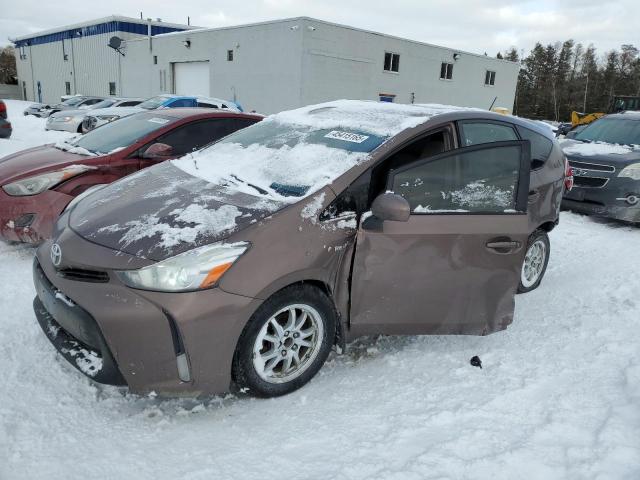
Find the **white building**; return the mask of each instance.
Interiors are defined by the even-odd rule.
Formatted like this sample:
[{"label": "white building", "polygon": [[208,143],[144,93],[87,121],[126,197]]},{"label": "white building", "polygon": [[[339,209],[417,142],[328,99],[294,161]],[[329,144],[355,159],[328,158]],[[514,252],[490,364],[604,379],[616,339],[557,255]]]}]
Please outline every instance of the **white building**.
[{"label": "white building", "polygon": [[62,95],[80,94],[101,96],[122,95],[122,55],[107,46],[112,36],[118,36],[126,41],[140,37],[184,30],[192,27],[156,21],[151,21],[119,16],[111,16],[82,23],[66,26],[12,39],[16,49],[16,63],[20,90],[23,99],[47,103],[58,102]]},{"label": "white building", "polygon": [[[403,103],[441,103],[484,108],[503,107],[511,110],[514,100],[519,64],[508,61],[377,33],[305,17],[231,27],[185,30],[186,26],[170,26],[180,31],[152,36],[116,34],[124,39],[124,57],[106,46],[111,33],[87,46],[92,54],[80,60],[76,52],[75,65],[84,72],[75,77],[77,85],[72,85],[72,92],[108,95],[111,83],[115,81],[115,94],[123,96],[146,97],[161,93],[214,96],[239,102],[245,109],[266,113],[342,98],[393,101]],[[41,78],[32,77],[30,73],[59,69],[61,63],[60,51],[55,55],[33,56],[33,68],[18,71],[20,81],[26,81],[27,89],[39,79],[44,92]],[[108,63],[109,72],[93,76],[87,70],[103,70]],[[54,83],[70,82],[58,74]],[[59,96],[60,90],[55,88],[50,95]],[[27,99],[35,97],[27,91]]]}]

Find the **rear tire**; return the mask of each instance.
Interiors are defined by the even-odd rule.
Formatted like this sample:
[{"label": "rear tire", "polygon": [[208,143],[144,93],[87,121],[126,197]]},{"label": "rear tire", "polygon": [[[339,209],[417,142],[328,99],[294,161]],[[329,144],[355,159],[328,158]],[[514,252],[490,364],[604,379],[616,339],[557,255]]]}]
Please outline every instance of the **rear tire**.
[{"label": "rear tire", "polygon": [[232,370],[232,376],[237,386],[244,392],[256,397],[274,397],[291,393],[306,384],[321,368],[330,352],[335,338],[337,314],[333,302],[322,290],[307,284],[300,284],[288,287],[278,292],[264,302],[252,316],[242,333],[235,351]]},{"label": "rear tire", "polygon": [[550,254],[550,243],[548,235],[546,231],[538,229],[531,234],[528,240],[527,249],[521,270],[520,280],[518,288],[518,293],[526,293],[536,289],[540,284],[546,272]]}]

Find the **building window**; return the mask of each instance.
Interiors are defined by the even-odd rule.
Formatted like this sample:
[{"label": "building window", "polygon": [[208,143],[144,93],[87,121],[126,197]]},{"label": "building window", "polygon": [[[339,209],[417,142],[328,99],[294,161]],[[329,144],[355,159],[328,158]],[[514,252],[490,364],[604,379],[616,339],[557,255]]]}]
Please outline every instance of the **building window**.
[{"label": "building window", "polygon": [[157,55],[154,55],[153,58],[153,63],[154,65],[157,64]]},{"label": "building window", "polygon": [[453,68],[453,64],[452,63],[442,62],[441,64],[440,79],[447,80],[451,80],[452,78]]},{"label": "building window", "polygon": [[494,85],[495,83],[495,78],[496,72],[487,70],[485,76],[485,85]]},{"label": "building window", "polygon": [[66,81],[65,84],[65,89],[66,95],[71,95],[71,86],[69,81]]},{"label": "building window", "polygon": [[392,72],[399,72],[399,64],[400,54],[385,52],[384,63],[384,70]]},{"label": "building window", "polygon": [[116,94],[116,82],[109,82],[109,95],[115,96]]},{"label": "building window", "polygon": [[227,61],[233,61],[234,57],[234,51],[232,50],[228,50],[227,53]]},{"label": "building window", "polygon": [[392,103],[396,100],[395,99],[396,95],[394,94],[380,93],[379,96],[379,101],[383,102]]}]

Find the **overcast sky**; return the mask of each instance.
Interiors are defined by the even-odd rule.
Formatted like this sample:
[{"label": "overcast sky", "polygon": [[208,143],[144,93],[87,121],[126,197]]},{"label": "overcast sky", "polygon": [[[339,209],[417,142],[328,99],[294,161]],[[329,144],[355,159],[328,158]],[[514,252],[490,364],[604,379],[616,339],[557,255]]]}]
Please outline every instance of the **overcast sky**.
[{"label": "overcast sky", "polygon": [[[572,38],[585,44],[594,43],[600,53],[627,43],[635,43],[640,48],[637,26],[637,0],[526,1],[522,0],[402,0],[379,2],[368,0],[184,0],[177,1],[139,0],[111,0],[100,2],[81,0],[47,1],[37,0],[18,0],[9,8],[3,8],[0,20],[0,44],[8,44],[7,38],[29,34],[41,30],[115,14],[138,17],[142,10],[144,17],[162,18],[166,22],[185,23],[190,15],[192,25],[211,27],[234,25],[297,16],[307,16],[477,53],[493,55],[512,46],[528,51],[537,41],[548,43]],[[11,0],[0,0],[6,7]]]}]

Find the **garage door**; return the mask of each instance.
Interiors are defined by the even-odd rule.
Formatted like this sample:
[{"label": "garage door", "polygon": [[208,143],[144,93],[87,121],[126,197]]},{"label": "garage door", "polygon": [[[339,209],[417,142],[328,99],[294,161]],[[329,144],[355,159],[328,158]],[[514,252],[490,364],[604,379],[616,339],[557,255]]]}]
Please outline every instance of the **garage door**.
[{"label": "garage door", "polygon": [[193,62],[175,63],[174,64],[175,93],[179,95],[195,95],[210,96],[210,74],[208,61]]}]

